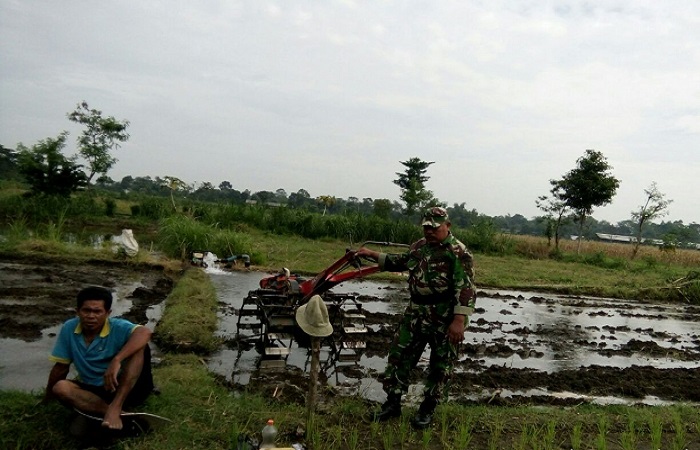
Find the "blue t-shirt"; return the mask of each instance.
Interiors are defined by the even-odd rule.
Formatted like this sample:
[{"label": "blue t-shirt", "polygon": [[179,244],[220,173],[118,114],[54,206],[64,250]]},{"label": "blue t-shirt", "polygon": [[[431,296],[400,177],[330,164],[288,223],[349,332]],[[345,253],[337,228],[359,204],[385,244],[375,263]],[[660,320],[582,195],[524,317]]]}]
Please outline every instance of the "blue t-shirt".
[{"label": "blue t-shirt", "polygon": [[60,331],[52,353],[49,359],[54,362],[66,364],[74,363],[80,380],[84,383],[97,386],[104,385],[104,374],[112,360],[125,345],[134,329],[139,326],[121,318],[108,318],[101,331],[88,346],[83,336],[79,318],[75,317],[65,322]]}]

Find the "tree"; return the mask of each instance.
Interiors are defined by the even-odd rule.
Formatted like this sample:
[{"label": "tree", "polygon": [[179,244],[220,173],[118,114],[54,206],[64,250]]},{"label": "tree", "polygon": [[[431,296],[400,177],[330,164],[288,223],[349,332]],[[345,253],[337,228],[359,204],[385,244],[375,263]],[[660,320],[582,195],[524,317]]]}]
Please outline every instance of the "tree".
[{"label": "tree", "polygon": [[268,203],[273,201],[275,197],[275,193],[274,193],[270,191],[259,191],[255,193],[251,196],[251,200],[256,200],[260,205],[264,205]]},{"label": "tree", "polygon": [[558,180],[549,180],[552,187],[550,191],[550,196],[540,196],[536,201],[537,207],[546,213],[545,219],[546,221],[546,233],[548,237],[548,246],[551,241],[551,235],[553,234],[555,238],[555,251],[559,251],[560,231],[561,226],[565,223],[566,219],[565,215],[570,210],[563,198],[564,191]]},{"label": "tree", "polygon": [[593,207],[606,205],[610,203],[620,185],[620,181],[609,173],[612,168],[602,153],[588,148],[583,156],[578,159],[576,167],[564,175],[563,179],[555,182],[561,190],[561,198],[566,206],[570,208],[574,213],[575,220],[579,226],[577,253],[579,253],[583,233],[583,229],[586,218],[592,214]]},{"label": "tree", "polygon": [[110,176],[102,175],[97,179],[95,183],[99,186],[104,189],[108,189],[113,187],[115,184],[114,180],[112,180]]},{"label": "tree", "polygon": [[288,200],[288,205],[294,208],[303,208],[312,204],[314,200],[311,200],[310,194],[304,189],[300,189],[295,193],[290,193]]},{"label": "tree", "polygon": [[379,217],[384,219],[388,219],[392,211],[392,204],[390,200],[386,199],[375,199],[373,202],[373,214]]},{"label": "tree", "polygon": [[631,211],[632,220],[635,221],[636,237],[632,255],[632,260],[636,257],[640,245],[642,241],[642,231],[644,226],[647,222],[657,218],[662,217],[668,214],[667,207],[674,201],[665,199],[665,194],[661,193],[658,189],[656,182],[652,182],[650,186],[644,190],[646,197],[645,204],[640,206],[638,211]]},{"label": "tree", "polygon": [[177,207],[174,198],[174,192],[183,190],[188,187],[186,183],[180,179],[176,177],[172,176],[165,176],[162,180],[162,185],[170,190],[171,203],[175,211],[177,211]]},{"label": "tree", "polygon": [[288,200],[288,196],[285,189],[280,188],[275,191],[274,201],[281,204],[286,204]]},{"label": "tree", "polygon": [[101,111],[94,109],[90,109],[87,103],[84,101],[78,105],[74,111],[68,114],[68,118],[73,122],[78,123],[86,127],[78,139],[79,153],[88,163],[90,172],[87,178],[88,185],[95,174],[106,174],[114,165],[118,161],[109,152],[114,149],[119,148],[121,142],[126,142],[130,138],[126,131],[129,121],[119,121],[111,116],[104,118]]},{"label": "tree", "polygon": [[221,191],[229,190],[233,189],[233,188],[232,184],[228,181],[222,181],[218,186]]},{"label": "tree", "polygon": [[322,215],[325,216],[327,209],[331,207],[335,204],[337,200],[334,196],[327,195],[324,195],[317,197],[317,201],[322,204],[324,208],[323,211]]},{"label": "tree", "polygon": [[130,176],[127,176],[123,177],[119,184],[122,190],[127,191],[131,189],[134,181],[133,177],[129,175]]},{"label": "tree", "polygon": [[413,157],[407,161],[400,161],[406,168],[404,173],[397,172],[398,178],[392,182],[401,188],[401,193],[400,198],[405,203],[405,207],[404,211],[407,216],[412,216],[418,211],[429,205],[435,205],[437,201],[433,196],[433,193],[425,188],[425,183],[430,179],[425,174],[428,167],[435,163],[423,161],[417,157]]},{"label": "tree", "polygon": [[11,149],[6,148],[0,144],[0,179],[11,180],[17,180],[22,179],[18,169],[17,156],[18,158],[17,152]]},{"label": "tree", "polygon": [[449,216],[452,224],[464,228],[472,227],[471,226],[476,223],[479,218],[479,214],[476,209],[467,210],[464,202],[460,204],[454,203],[452,207],[448,209]]},{"label": "tree", "polygon": [[34,195],[54,195],[68,197],[81,187],[86,186],[86,177],[80,165],[76,164],[74,158],[67,158],[62,153],[68,133],[64,131],[56,138],[48,138],[41,141],[29,148],[20,143],[17,147],[18,151],[18,165],[19,171],[25,178],[30,185],[30,192]]}]

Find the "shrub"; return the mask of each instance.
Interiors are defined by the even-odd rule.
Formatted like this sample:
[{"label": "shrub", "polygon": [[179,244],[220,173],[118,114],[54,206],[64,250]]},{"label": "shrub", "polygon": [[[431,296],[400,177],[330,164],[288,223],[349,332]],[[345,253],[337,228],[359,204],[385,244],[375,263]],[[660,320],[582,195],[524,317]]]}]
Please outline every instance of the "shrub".
[{"label": "shrub", "polygon": [[105,204],[105,212],[106,216],[110,217],[114,217],[116,209],[116,201],[111,198],[107,198],[104,200]]},{"label": "shrub", "polygon": [[132,215],[136,217],[146,217],[144,218],[159,220],[168,217],[174,213],[170,204],[164,199],[152,197],[148,197],[141,200],[138,205],[132,205],[131,208]]}]

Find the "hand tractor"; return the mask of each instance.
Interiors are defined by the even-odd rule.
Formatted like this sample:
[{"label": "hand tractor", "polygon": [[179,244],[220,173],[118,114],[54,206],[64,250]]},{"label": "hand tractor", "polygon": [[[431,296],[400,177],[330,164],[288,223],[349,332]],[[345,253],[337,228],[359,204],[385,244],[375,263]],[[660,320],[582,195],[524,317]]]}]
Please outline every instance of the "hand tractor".
[{"label": "hand tractor", "polygon": [[[264,278],[260,282],[260,289],[249,291],[238,312],[237,335],[238,340],[253,341],[262,348],[259,368],[264,369],[284,368],[294,339],[301,344],[307,340],[295,322],[295,310],[315,295],[320,295],[326,304],[334,333],[323,341],[331,347],[331,353],[339,361],[359,361],[359,351],[367,346],[362,336],[368,331],[364,321],[365,317],[362,305],[358,300],[358,294],[336,294],[329,290],[345,281],[361,278],[380,271],[377,264],[366,265],[366,261],[356,255],[356,251],[348,249],[342,257],[311,279],[306,279],[289,271],[285,268],[278,274]],[[362,246],[372,245],[376,246],[409,247],[408,245],[386,242],[366,241]],[[243,329],[251,331],[242,333]]]}]

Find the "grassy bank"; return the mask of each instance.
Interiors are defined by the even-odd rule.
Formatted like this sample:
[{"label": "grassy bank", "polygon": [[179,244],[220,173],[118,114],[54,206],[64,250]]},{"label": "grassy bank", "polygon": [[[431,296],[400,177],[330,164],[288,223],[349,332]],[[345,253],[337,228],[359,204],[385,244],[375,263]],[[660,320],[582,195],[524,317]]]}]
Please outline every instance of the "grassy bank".
[{"label": "grassy bank", "polygon": [[[671,255],[646,247],[640,258],[629,260],[624,257],[624,251],[629,250],[630,246],[588,242],[584,244],[580,255],[575,254],[575,248],[562,244],[563,252],[559,258],[553,259],[548,256],[550,250],[545,239],[527,237],[520,244],[530,256],[474,254],[477,287],[537,291],[556,292],[565,294],[586,295],[655,301],[686,301],[679,291],[680,286],[673,281],[685,278],[693,267],[700,267],[700,252],[691,250],[681,250]],[[310,240],[294,236],[271,234],[248,229],[256,252],[264,256],[266,265],[256,267],[260,270],[279,270],[282,266],[303,274],[316,274],[342,256],[347,248],[356,249],[361,243],[351,244],[335,240]],[[700,304],[699,280],[695,282],[695,300]],[[381,278],[401,278],[385,274],[374,276]],[[377,247],[384,251],[396,251],[396,249]]]},{"label": "grassy bank", "polygon": [[216,292],[207,275],[201,269],[191,268],[181,278],[167,298],[164,312],[156,327],[154,338],[155,342],[164,350],[169,352],[207,354],[211,353],[221,344],[214,334],[218,327],[217,310],[218,302]]},{"label": "grassy bank", "polygon": [[[214,380],[196,355],[183,355],[168,355],[153,372],[162,393],[149,399],[143,409],[173,419],[174,423],[163,430],[140,438],[120,441],[114,448],[159,450],[187,448],[231,449],[239,434],[257,434],[268,418],[274,418],[279,428],[281,444],[304,442],[310,450],[431,449],[609,449],[685,449],[700,448],[700,410],[691,406],[637,407],[618,406],[540,407],[503,407],[448,405],[441,406],[433,427],[424,432],[412,430],[408,422],[413,411],[407,407],[402,418],[380,425],[363,421],[368,405],[356,398],[341,399],[320,407],[312,422],[304,424],[305,406],[296,404],[282,404],[252,393],[233,393]],[[66,432],[73,413],[59,405],[35,406],[39,397],[28,393],[0,392],[0,449],[42,449],[75,448],[79,445]],[[298,438],[294,435],[299,425],[306,430],[306,439]]]},{"label": "grassy bank", "polygon": [[[545,239],[528,236],[506,236],[514,251],[507,254],[475,253],[476,281],[479,288],[490,288],[541,291],[655,301],[686,302],[700,304],[700,251],[680,249],[670,252],[647,246],[641,247],[637,258],[631,259],[632,246],[622,244],[593,242],[582,242],[579,254],[577,242],[562,240],[559,252],[554,252]],[[214,251],[222,258],[235,254],[246,253],[250,255],[256,270],[275,271],[285,266],[294,272],[309,275],[318,273],[343,255],[347,249],[357,249],[362,243],[328,238],[311,239],[289,234],[278,234],[238,224],[235,231],[202,225],[187,218],[163,222],[157,237],[136,235],[137,240],[143,238],[142,249],[136,258],[127,261],[137,264],[171,260],[154,258],[154,248],[176,258],[186,259],[192,249]],[[62,258],[120,260],[108,244],[98,249],[62,242],[61,237],[67,227],[60,219],[31,232],[23,221],[15,221],[5,232],[5,239],[0,241],[0,253],[8,254],[41,254]],[[380,274],[375,278],[392,278],[387,274]],[[696,278],[688,278],[694,273]]]}]

